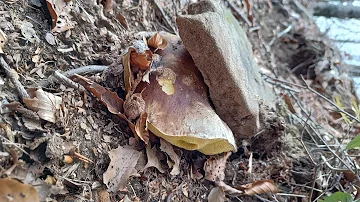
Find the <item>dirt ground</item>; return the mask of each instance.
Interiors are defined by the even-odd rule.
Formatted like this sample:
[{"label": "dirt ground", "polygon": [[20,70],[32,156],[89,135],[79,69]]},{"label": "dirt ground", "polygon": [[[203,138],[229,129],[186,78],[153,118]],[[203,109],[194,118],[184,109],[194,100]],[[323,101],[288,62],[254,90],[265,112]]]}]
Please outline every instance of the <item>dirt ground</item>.
[{"label": "dirt ground", "polygon": [[[92,95],[67,86],[60,82],[47,79],[57,70],[63,72],[83,66],[110,67],[104,72],[91,72],[86,76],[124,97],[123,67],[121,63],[121,56],[139,32],[166,31],[177,34],[175,20],[177,15],[186,14],[187,6],[194,1],[135,0],[73,1],[73,7],[70,13],[73,28],[63,32],[52,32],[51,18],[45,1],[33,0],[6,0],[0,2],[0,27],[7,36],[3,56],[7,64],[16,70],[19,76],[18,80],[27,88],[40,88],[63,98],[61,112],[54,123],[35,119],[30,112],[9,107],[9,103],[21,102],[16,90],[7,77],[4,71],[0,70],[1,127],[0,131],[1,137],[0,151],[12,154],[0,156],[1,178],[10,177],[31,184],[39,191],[40,198],[45,201],[206,201],[210,191],[215,185],[203,179],[204,171],[202,166],[208,157],[198,152],[175,148],[176,153],[181,157],[179,176],[169,175],[171,169],[167,169],[162,173],[154,167],[148,168],[131,177],[125,189],[115,193],[108,193],[103,181],[103,175],[110,163],[109,150],[130,144],[134,136],[125,121],[108,111],[106,107]],[[344,109],[351,107],[351,99],[358,99],[353,95],[352,84],[344,75],[345,70],[338,52],[327,38],[321,34],[309,16],[308,1],[254,1],[251,9],[253,20],[246,19],[246,1],[226,1],[227,5],[244,29],[252,43],[255,60],[260,68],[263,77],[274,90],[277,97],[276,110],[261,114],[263,128],[261,132],[240,146],[237,153],[232,154],[226,164],[225,183],[234,186],[249,183],[256,180],[267,179],[273,180],[280,189],[280,194],[275,195],[267,194],[252,196],[227,196],[227,201],[308,201],[307,197],[311,196],[313,200],[325,194],[339,190],[347,190],[345,185],[339,188],[341,173],[334,173],[321,162],[321,155],[327,156],[333,150],[317,152],[319,142],[333,143],[336,138],[345,142],[359,130],[355,123],[349,128],[331,104],[308,89],[299,75],[315,90],[331,100],[334,95],[340,95]],[[137,166],[141,171],[147,160],[144,145],[139,145],[141,156]],[[72,163],[64,162],[64,156],[70,153],[88,158],[74,158]],[[158,154],[161,162],[166,165],[166,154]],[[320,179],[329,177],[325,186]],[[159,144],[155,144],[155,149],[159,150]]]}]

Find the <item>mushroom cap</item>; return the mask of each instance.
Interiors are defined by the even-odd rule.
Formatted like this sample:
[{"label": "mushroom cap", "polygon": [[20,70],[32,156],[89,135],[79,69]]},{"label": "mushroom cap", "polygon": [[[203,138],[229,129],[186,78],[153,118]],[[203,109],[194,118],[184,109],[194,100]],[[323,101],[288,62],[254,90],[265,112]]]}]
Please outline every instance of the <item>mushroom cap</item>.
[{"label": "mushroom cap", "polygon": [[143,98],[146,104],[145,110],[148,114],[147,127],[151,132],[176,146],[189,150],[197,150],[207,155],[212,155],[224,152],[236,150],[235,140],[232,132],[228,126],[220,118],[215,112],[210,101],[207,87],[204,82],[201,74],[195,65],[191,57],[183,45],[179,37],[162,31],[160,35],[168,41],[168,46],[163,50],[158,50],[157,54],[162,55],[160,67],[152,70],[149,78],[150,82],[142,93]]}]

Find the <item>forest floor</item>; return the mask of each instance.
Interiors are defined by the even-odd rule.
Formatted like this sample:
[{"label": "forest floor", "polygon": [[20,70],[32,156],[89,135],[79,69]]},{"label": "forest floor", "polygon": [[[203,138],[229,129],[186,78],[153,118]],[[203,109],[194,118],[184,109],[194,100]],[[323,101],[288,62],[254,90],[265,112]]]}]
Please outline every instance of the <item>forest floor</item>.
[{"label": "forest floor", "polygon": [[[113,114],[95,97],[54,78],[55,71],[64,73],[87,65],[90,70],[81,74],[116,92],[120,97],[124,96],[123,68],[120,57],[140,32],[166,31],[177,34],[175,17],[186,13],[190,1],[138,0],[73,1],[67,5],[70,11],[60,14],[49,10],[45,2],[37,0],[6,0],[0,2],[0,46],[3,51],[1,65],[7,64],[16,71],[15,78],[27,89],[38,88],[62,99],[60,112],[47,120],[39,119],[38,115],[23,105],[16,85],[12,84],[6,71],[0,70],[1,127],[0,132],[0,178],[12,178],[33,186],[38,190],[41,201],[207,201],[214,184],[203,179],[203,164],[209,157],[196,151],[188,151],[173,147],[180,160],[180,175],[170,175],[166,154],[159,149],[159,143],[153,147],[154,159],[147,154],[144,146],[137,148],[140,152],[136,168],[140,172],[130,177],[124,189],[114,193],[108,191],[103,176],[111,160],[108,153],[121,146],[131,145],[134,140],[131,130],[121,118]],[[263,78],[274,91],[277,98],[276,109],[273,113],[285,120],[285,131],[279,126],[267,125],[267,134],[260,133],[242,145],[227,161],[224,182],[232,186],[241,185],[264,179],[273,180],[281,192],[274,194],[261,194],[253,196],[227,196],[227,201],[306,201],[318,199],[337,191],[357,193],[352,183],[358,156],[345,152],[343,147],[360,131],[356,107],[359,99],[354,95],[352,82],[346,75],[346,67],[341,61],[340,53],[318,29],[312,20],[306,0],[288,1],[284,0],[270,1],[256,1],[246,10],[246,1],[224,0],[225,4],[233,13],[245,31],[253,46],[253,53]],[[55,28],[50,24],[54,14],[58,17]],[[148,161],[162,164],[144,168]],[[108,66],[111,71],[102,71]]]}]

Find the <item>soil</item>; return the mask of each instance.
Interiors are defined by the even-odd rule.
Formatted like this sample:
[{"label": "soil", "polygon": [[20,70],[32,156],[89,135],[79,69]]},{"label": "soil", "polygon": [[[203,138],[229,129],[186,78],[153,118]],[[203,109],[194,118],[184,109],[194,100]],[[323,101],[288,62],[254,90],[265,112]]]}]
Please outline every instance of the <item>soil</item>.
[{"label": "soil", "polygon": [[[133,139],[132,131],[121,118],[109,112],[103,104],[89,93],[83,93],[58,82],[45,82],[56,70],[65,71],[88,65],[104,65],[109,67],[104,73],[87,73],[87,77],[112,90],[124,99],[123,67],[121,63],[121,56],[140,32],[167,31],[173,33],[177,32],[175,21],[177,15],[185,14],[190,1],[142,0],[74,1],[75,9],[71,12],[72,20],[76,25],[68,31],[59,33],[52,33],[51,19],[45,1],[5,0],[0,3],[0,27],[7,36],[3,55],[9,66],[15,69],[19,75],[19,79],[26,88],[35,87],[62,97],[62,110],[54,124],[44,120],[35,121],[18,110],[14,111],[4,106],[9,103],[21,101],[14,87],[6,76],[4,71],[0,70],[0,75],[6,84],[0,84],[1,114],[1,134],[0,152],[14,151],[19,159],[16,168],[7,173],[14,163],[14,156],[0,157],[1,177],[15,178],[27,183],[40,186],[43,191],[40,195],[48,201],[123,201],[127,198],[131,201],[206,201],[210,191],[215,185],[211,182],[195,177],[204,175],[203,164],[208,157],[196,151],[188,151],[178,148],[174,149],[181,158],[181,173],[177,176],[171,176],[168,168],[163,174],[153,167],[140,172],[140,176],[130,177],[126,188],[116,193],[108,193],[103,182],[103,173],[107,170],[110,160],[108,153],[111,149],[130,144]],[[271,195],[247,196],[228,196],[227,201],[304,201],[309,194],[315,177],[315,166],[304,148],[304,144],[310,148],[314,148],[312,134],[309,128],[304,129],[305,112],[310,109],[313,120],[334,135],[357,130],[356,124],[349,131],[342,122],[336,121],[340,115],[329,110],[332,106],[322,99],[303,88],[297,88],[296,85],[304,85],[300,75],[314,88],[330,99],[335,94],[341,95],[345,108],[351,106],[351,98],[356,98],[353,94],[351,82],[340,76],[327,79],[324,75],[332,70],[342,74],[340,55],[327,38],[322,35],[301,5],[306,8],[309,2],[305,0],[296,3],[284,1],[254,1],[252,8],[253,22],[249,24],[239,15],[238,10],[246,13],[246,6],[232,1],[224,1],[246,31],[253,46],[254,56],[264,78],[274,90],[278,99],[276,110],[263,109],[261,116],[263,129],[251,139],[246,141],[239,147],[237,152],[231,155],[226,165],[225,182],[233,186],[244,184],[263,179],[272,179],[283,193],[290,193],[294,195]],[[31,23],[39,40],[33,43],[23,36],[21,25],[26,22]],[[72,163],[63,163],[64,156],[75,152],[91,159],[87,162],[75,157]],[[286,92],[298,93],[290,99],[294,106],[299,101],[306,110],[299,112],[301,107],[295,106],[295,114],[283,96],[292,94]],[[146,159],[144,144],[137,147],[142,153],[138,167],[144,166]],[[292,83],[287,91],[276,79],[287,81]],[[319,72],[316,68],[322,60],[330,62]],[[44,181],[50,177],[57,179],[50,188]],[[319,196],[320,192],[314,191],[312,198]],[[279,36],[289,25],[291,29]],[[321,167],[324,173],[329,172],[328,168]],[[325,189],[316,182],[316,188]],[[161,161],[166,165],[166,156]],[[313,158],[318,159],[319,155],[315,154]],[[108,10],[109,1],[113,3]],[[126,24],[119,15],[126,19]]]}]

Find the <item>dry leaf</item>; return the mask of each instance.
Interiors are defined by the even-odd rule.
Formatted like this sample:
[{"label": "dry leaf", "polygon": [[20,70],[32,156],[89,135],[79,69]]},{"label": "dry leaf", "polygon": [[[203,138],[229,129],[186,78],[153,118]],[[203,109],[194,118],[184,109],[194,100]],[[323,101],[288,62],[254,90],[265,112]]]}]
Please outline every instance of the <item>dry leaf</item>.
[{"label": "dry leaf", "polygon": [[110,112],[119,116],[125,120],[127,120],[127,119],[124,114],[124,110],[123,106],[124,102],[121,98],[119,98],[117,94],[102,86],[92,81],[91,80],[79,75],[74,75],[72,78],[74,81],[79,83],[83,86],[101,101],[107,108]]},{"label": "dry leaf", "polygon": [[41,89],[33,89],[33,88],[27,90],[28,94],[29,94],[30,98],[23,98],[23,101],[27,107],[37,113],[39,117],[50,122],[55,123],[56,119],[56,114],[59,109],[60,111],[60,106],[62,103],[62,98],[58,96],[53,95],[53,94],[46,92]]},{"label": "dry leaf", "polygon": [[241,185],[237,187],[235,187],[239,190],[244,191],[245,194],[247,195],[251,195],[267,193],[278,193],[279,191],[279,190],[273,181],[269,180],[259,180],[245,185]]},{"label": "dry leaf", "polygon": [[39,41],[39,37],[37,36],[36,32],[33,28],[33,25],[29,22],[25,22],[21,25],[20,30],[21,28],[21,33],[29,42],[34,43]]},{"label": "dry leaf", "polygon": [[157,53],[161,56],[161,64],[162,68],[157,68],[153,70],[149,77],[150,82],[146,87],[142,94],[146,104],[146,111],[148,114],[148,129],[157,136],[162,138],[174,145],[189,150],[197,150],[207,155],[211,155],[229,151],[236,150],[235,140],[231,131],[215,112],[212,107],[209,100],[207,88],[200,73],[196,67],[191,57],[186,50],[184,46],[178,43],[180,39],[178,36],[163,32],[159,34],[168,41],[168,43],[175,47],[161,50]]},{"label": "dry leaf", "polygon": [[168,154],[168,155],[173,162],[173,164],[174,165],[170,166],[168,162],[169,167],[172,167],[173,167],[171,172],[170,173],[170,174],[175,176],[179,174],[180,174],[180,158],[176,152],[174,150],[172,145],[166,141],[161,138],[160,139],[160,147],[161,151],[162,151]]},{"label": "dry leaf", "polygon": [[103,175],[103,180],[104,184],[108,187],[108,192],[115,192],[119,190],[124,189],[126,185],[128,179],[131,174],[134,173],[135,167],[139,158],[140,158],[141,152],[137,151],[130,147],[124,147],[120,146],[116,149],[114,149],[109,152],[109,156],[111,161],[107,170]]},{"label": "dry leaf", "polygon": [[33,186],[21,183],[16,180],[7,178],[5,179],[0,179],[0,188],[1,186],[0,193],[0,201],[3,202],[40,202],[38,194],[36,190]]},{"label": "dry leaf", "polygon": [[226,166],[226,162],[228,158],[231,154],[231,152],[227,152],[217,157],[213,156],[208,159],[204,164],[205,177],[204,178],[210,181],[217,182],[215,181],[220,181],[224,180],[225,176],[224,171]]},{"label": "dry leaf", "polygon": [[4,53],[3,48],[5,44],[7,41],[7,36],[0,28],[0,53],[2,54]]},{"label": "dry leaf", "polygon": [[225,195],[224,191],[219,187],[216,187],[212,188],[207,198],[208,200],[208,202],[224,202],[226,198]]},{"label": "dry leaf", "polygon": [[252,10],[253,4],[252,0],[245,0],[245,3],[248,14],[248,16],[247,16],[249,20],[251,23],[252,25],[253,23],[253,16],[252,12],[253,14]]},{"label": "dry leaf", "polygon": [[104,7],[104,12],[107,13],[105,12],[112,13],[113,11],[113,7],[114,3],[113,0],[102,0],[101,3]]},{"label": "dry leaf", "polygon": [[70,13],[74,7],[74,3],[72,1],[60,0],[46,0],[46,4],[50,15],[52,19],[52,31],[55,32],[64,32],[74,28],[75,22],[72,21],[72,17]]},{"label": "dry leaf", "polygon": [[147,118],[147,114],[146,112],[142,112],[140,116],[136,123],[135,127],[136,135],[146,144],[150,143],[149,142],[149,132],[147,131],[146,124]]},{"label": "dry leaf", "polygon": [[51,33],[46,33],[45,36],[46,41],[51,45],[56,45],[56,43],[54,35]]},{"label": "dry leaf", "polygon": [[146,168],[154,167],[158,169],[162,174],[163,172],[164,174],[165,170],[162,165],[156,154],[156,147],[151,148],[151,144],[148,144],[146,147],[147,160],[148,160],[146,165],[145,166],[143,170],[148,169]]},{"label": "dry leaf", "polygon": [[357,192],[354,198],[356,200],[360,198],[360,181],[358,181],[356,176],[355,175],[355,174],[350,171],[345,171],[344,173],[343,171],[344,177],[344,179],[357,185],[356,187],[355,185]]},{"label": "dry leaf", "polygon": [[292,106],[291,100],[288,94],[284,94],[283,97],[284,100],[288,107],[288,108],[290,111],[291,112],[295,114],[296,112],[293,105]]},{"label": "dry leaf", "polygon": [[130,55],[133,50],[134,52],[134,49],[133,48],[129,48],[127,53],[126,54],[122,56],[122,63],[124,67],[124,78],[125,88],[127,95],[128,95],[131,89],[134,82],[134,76],[131,70],[130,61]]},{"label": "dry leaf", "polygon": [[122,14],[118,14],[117,13],[116,18],[125,29],[128,30],[129,29],[127,20],[126,19]]},{"label": "dry leaf", "polygon": [[136,51],[132,51],[130,54],[130,63],[131,67],[137,67],[142,70],[146,70],[149,69],[150,65],[152,61],[152,53],[150,50],[146,50],[144,53],[137,53]]},{"label": "dry leaf", "polygon": [[236,195],[243,195],[244,193],[243,191],[236,189],[226,184],[222,181],[214,183],[223,190],[226,194],[235,196]]},{"label": "dry leaf", "polygon": [[159,33],[156,33],[156,34],[152,36],[152,37],[147,40],[147,42],[148,46],[153,47],[153,48],[162,50],[166,48],[168,44],[167,40],[162,37]]}]

